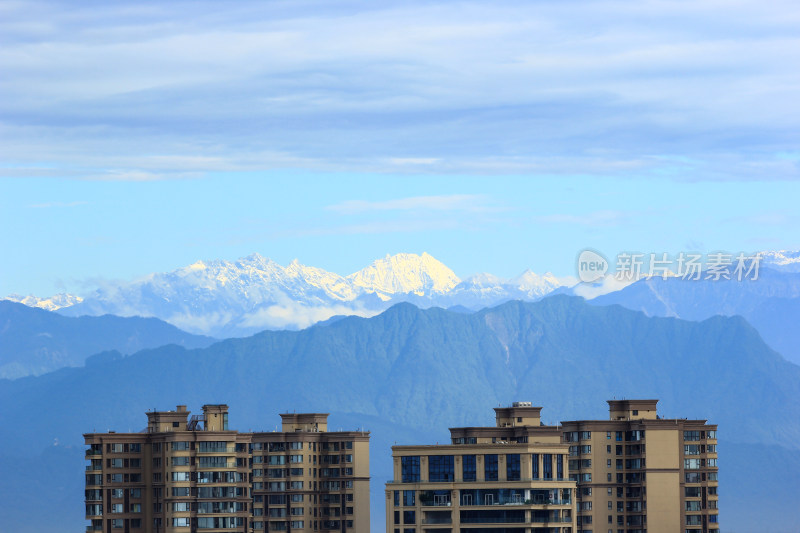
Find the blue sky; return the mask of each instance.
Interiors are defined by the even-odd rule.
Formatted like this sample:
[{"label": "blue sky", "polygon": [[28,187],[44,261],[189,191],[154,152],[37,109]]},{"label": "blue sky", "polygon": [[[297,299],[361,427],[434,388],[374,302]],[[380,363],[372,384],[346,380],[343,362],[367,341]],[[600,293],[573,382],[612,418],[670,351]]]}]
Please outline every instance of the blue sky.
[{"label": "blue sky", "polygon": [[463,276],[482,271],[513,277],[526,268],[572,275],[576,252],[590,246],[611,255],[621,250],[651,251],[797,249],[800,152],[800,8],[795,1],[768,2],[377,2],[114,2],[0,2],[0,233],[0,294],[81,292],[101,279],[123,279],[176,268],[199,259],[233,259],[256,251],[284,264],[294,259],[347,275],[386,253],[428,251]]}]

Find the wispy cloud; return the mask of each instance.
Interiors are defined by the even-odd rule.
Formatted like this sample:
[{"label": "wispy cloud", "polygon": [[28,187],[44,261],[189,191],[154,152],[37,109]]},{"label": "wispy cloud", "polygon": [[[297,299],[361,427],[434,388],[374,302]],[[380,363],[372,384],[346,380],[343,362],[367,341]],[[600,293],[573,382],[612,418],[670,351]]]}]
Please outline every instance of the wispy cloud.
[{"label": "wispy cloud", "polygon": [[39,161],[69,177],[88,175],[120,180],[181,178],[183,172],[289,167],[388,172],[550,173],[569,172],[599,176],[666,176],[679,180],[726,180],[797,179],[800,175],[796,154],[797,87],[800,83],[800,11],[792,0],[742,0],[732,9],[716,0],[630,3],[616,0],[582,3],[578,11],[572,2],[533,3],[502,1],[487,4],[451,1],[388,3],[357,1],[333,5],[325,2],[143,3],[130,0],[97,5],[80,2],[49,3],[34,1],[3,4],[0,31],[2,36],[0,110],[1,159],[25,166]]},{"label": "wispy cloud", "polygon": [[89,204],[85,201],[81,201],[63,202],[55,201],[53,202],[47,202],[29,205],[28,208],[35,208],[39,209],[52,208],[75,207]]},{"label": "wispy cloud", "polygon": [[633,213],[615,210],[602,210],[583,214],[556,214],[540,216],[535,217],[536,222],[558,224],[571,224],[594,227],[605,226],[617,226],[632,221]]},{"label": "wispy cloud", "polygon": [[352,200],[329,206],[327,209],[335,212],[347,214],[360,213],[374,211],[404,211],[413,210],[436,211],[486,211],[492,209],[487,203],[487,197],[479,195],[453,194],[453,195],[421,196],[378,201],[372,201]]}]

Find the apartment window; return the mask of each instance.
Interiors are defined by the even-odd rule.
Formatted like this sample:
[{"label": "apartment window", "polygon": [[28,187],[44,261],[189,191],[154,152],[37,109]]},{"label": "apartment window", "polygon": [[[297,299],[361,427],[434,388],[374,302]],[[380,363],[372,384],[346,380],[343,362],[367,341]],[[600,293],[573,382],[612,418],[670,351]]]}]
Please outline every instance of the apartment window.
[{"label": "apartment window", "polygon": [[142,523],[141,519],[136,518],[138,519],[131,519],[130,522],[130,527],[133,529],[139,529],[142,527]]},{"label": "apartment window", "polygon": [[113,489],[111,490],[112,498],[123,498],[124,496],[124,489]]},{"label": "apartment window", "polygon": [[118,514],[124,513],[123,508],[123,504],[112,504],[111,507],[111,513]]},{"label": "apartment window", "polygon": [[420,482],[420,456],[403,456],[401,459],[401,468],[402,482],[407,483]]},{"label": "apartment window", "polygon": [[183,517],[179,518],[173,518],[172,521],[172,526],[175,527],[190,527],[190,518],[186,517]]},{"label": "apartment window", "polygon": [[454,456],[450,455],[437,455],[428,457],[429,469],[429,482],[450,482],[454,481]]},{"label": "apartment window", "polygon": [[171,449],[174,451],[185,451],[189,450],[189,442],[187,441],[175,441],[171,443]]},{"label": "apartment window", "polygon": [[611,447],[612,449],[611,445],[607,445],[606,447],[607,451],[607,454],[610,454],[611,452]]},{"label": "apartment window", "polygon": [[124,520],[122,519],[113,519],[111,520],[112,528],[116,529],[120,529],[124,527]]},{"label": "apartment window", "polygon": [[611,438],[611,432],[609,431],[607,431],[607,439],[610,440]]},{"label": "apartment window", "polygon": [[607,468],[611,468],[611,459],[608,459],[607,462]]},{"label": "apartment window", "polygon": [[532,454],[532,478],[535,479],[539,479],[539,454]]},{"label": "apartment window", "polygon": [[716,440],[717,438],[717,431],[715,430],[710,430],[706,432],[707,439],[711,439]]},{"label": "apartment window", "polygon": [[172,481],[190,481],[190,473],[188,472],[172,472],[172,476],[171,477]]},{"label": "apartment window", "polygon": [[687,441],[697,441],[701,440],[700,437],[700,431],[684,431],[684,440]]},{"label": "apartment window", "polygon": [[543,479],[547,480],[551,480],[553,478],[552,463],[552,454],[542,454],[543,458]]},{"label": "apartment window", "polygon": [[623,439],[623,432],[621,431],[616,431],[615,434],[615,439],[617,442],[621,442]]},{"label": "apartment window", "polygon": [[462,458],[462,471],[463,481],[476,481],[476,455],[463,455]]},{"label": "apartment window", "polygon": [[141,505],[140,503],[130,504],[130,512],[133,513],[140,513],[141,511]]},{"label": "apartment window", "polygon": [[578,439],[578,435],[579,435],[577,431],[573,432],[565,432],[564,435],[564,441],[567,442],[576,442],[580,439]]},{"label": "apartment window", "polygon": [[507,472],[506,476],[508,481],[517,481],[521,479],[520,454],[506,454],[506,464]]},{"label": "apartment window", "polygon": [[172,487],[172,496],[175,497],[188,497],[190,494],[190,488],[188,487]]},{"label": "apartment window", "polygon": [[701,468],[701,459],[684,459],[684,469],[687,470],[692,470]]},{"label": "apartment window", "polygon": [[415,511],[413,510],[406,510],[408,511],[403,511],[403,524],[415,524],[416,522]]},{"label": "apartment window", "polygon": [[415,490],[403,490],[403,506],[415,506]]},{"label": "apartment window", "polygon": [[485,481],[498,481],[498,454],[488,454],[484,456],[484,467],[485,473],[484,477]]},{"label": "apartment window", "polygon": [[591,440],[591,431],[583,431],[581,432],[580,433],[580,440]]},{"label": "apartment window", "polygon": [[233,443],[224,441],[208,441],[206,442],[200,442],[197,444],[198,448],[197,451],[202,453],[217,452],[226,452],[232,447]]},{"label": "apartment window", "polygon": [[395,490],[394,493],[394,506],[397,507],[400,505],[400,491]]},{"label": "apartment window", "polygon": [[153,443],[151,446],[153,452],[160,452],[161,450],[161,443]]},{"label": "apartment window", "polygon": [[715,458],[711,458],[706,460],[706,466],[709,467],[717,467],[717,459]]},{"label": "apartment window", "polygon": [[190,457],[186,456],[182,457],[172,457],[171,462],[172,460],[172,466],[186,466],[190,465]]},{"label": "apartment window", "polygon": [[579,490],[581,495],[584,496],[591,496],[592,494],[592,487],[581,487]]},{"label": "apartment window", "polygon": [[592,504],[591,500],[586,502],[579,502],[578,505],[578,510],[581,511],[588,511],[592,510]]},{"label": "apartment window", "polygon": [[129,446],[129,452],[132,453],[140,453],[141,451],[141,444],[139,443],[131,443]]},{"label": "apartment window", "polygon": [[563,454],[556,455],[557,477],[558,480],[564,480],[564,458]]}]

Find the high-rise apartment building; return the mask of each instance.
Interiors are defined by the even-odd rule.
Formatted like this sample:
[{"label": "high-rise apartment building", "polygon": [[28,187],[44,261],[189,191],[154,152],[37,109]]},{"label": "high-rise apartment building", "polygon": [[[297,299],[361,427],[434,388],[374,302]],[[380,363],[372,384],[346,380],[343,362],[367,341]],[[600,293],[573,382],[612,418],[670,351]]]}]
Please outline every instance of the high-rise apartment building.
[{"label": "high-rise apartment building", "polygon": [[657,400],[611,400],[609,420],[564,421],[560,426],[542,426],[539,408],[519,401],[510,408],[496,408],[496,427],[451,428],[451,445],[393,447],[394,479],[386,485],[387,533],[479,532],[518,533],[718,533],[717,427],[703,420],[663,419],[656,414]]},{"label": "high-rise apartment building", "polygon": [[573,533],[575,525],[575,482],[568,479],[568,445],[561,443],[561,430],[556,426],[540,426],[540,409],[525,402],[517,402],[510,408],[496,408],[496,427],[451,428],[451,445],[392,446],[394,479],[386,484],[386,520],[389,533]]},{"label": "high-rise apartment building", "polygon": [[569,476],[578,483],[578,531],[585,533],[719,533],[718,510],[717,426],[707,424],[705,420],[665,419],[658,416],[656,409],[657,400],[613,400],[608,402],[610,413],[609,420],[589,420],[562,422],[563,439],[569,446]]},{"label": "high-rise apartment building", "polygon": [[233,532],[284,531],[350,533],[369,530],[369,432],[327,432],[327,413],[282,414],[282,432],[239,433],[228,428],[228,405],[204,405],[202,415],[191,416],[185,405],[174,410],[147,412],[148,427],[140,433],[93,433],[84,435],[86,444],[86,518],[91,522],[86,530],[110,533],[186,533],[198,531]]}]

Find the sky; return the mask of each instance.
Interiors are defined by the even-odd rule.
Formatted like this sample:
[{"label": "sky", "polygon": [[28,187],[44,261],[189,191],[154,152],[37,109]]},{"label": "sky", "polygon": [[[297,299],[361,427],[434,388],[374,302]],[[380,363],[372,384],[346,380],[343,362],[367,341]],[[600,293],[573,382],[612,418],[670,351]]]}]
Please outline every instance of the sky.
[{"label": "sky", "polygon": [[86,293],[100,282],[129,279],[207,259],[234,259],[256,252],[285,264],[293,260],[349,275],[387,253],[427,251],[463,277],[482,271],[509,278],[527,269],[573,276],[577,254],[586,247],[606,253],[800,249],[800,127],[800,4],[787,1],[567,1],[559,2],[81,2],[0,2],[0,294]]}]

